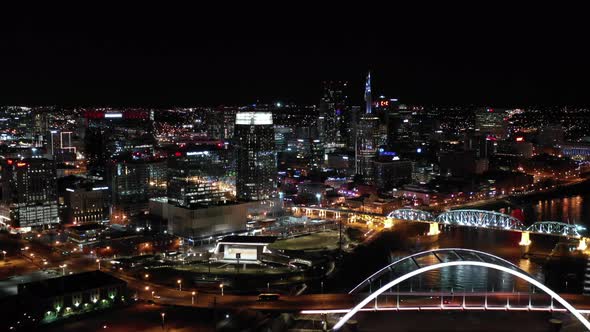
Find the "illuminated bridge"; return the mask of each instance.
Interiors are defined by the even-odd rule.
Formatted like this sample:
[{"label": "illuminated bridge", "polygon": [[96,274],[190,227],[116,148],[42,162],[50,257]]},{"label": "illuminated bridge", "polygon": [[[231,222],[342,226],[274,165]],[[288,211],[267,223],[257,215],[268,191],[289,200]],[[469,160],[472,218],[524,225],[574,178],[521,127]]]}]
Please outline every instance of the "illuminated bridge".
[{"label": "illuminated bridge", "polygon": [[506,230],[571,237],[579,238],[583,236],[579,233],[585,230],[584,226],[553,221],[541,221],[527,227],[519,220],[509,215],[493,211],[484,210],[466,209],[451,210],[442,213],[435,217],[431,213],[424,211],[412,209],[400,209],[392,211],[386,217],[400,220],[411,221],[434,223],[463,226]]},{"label": "illuminated bridge", "polygon": [[[590,322],[575,308],[561,296],[515,265],[499,257],[483,252],[474,250],[454,248],[448,248],[421,252],[395,261],[375,273],[351,290],[350,294],[357,296],[358,301],[353,307],[343,311],[333,311],[344,315],[338,319],[333,329],[338,330],[359,311],[371,311],[388,310],[392,311],[415,310],[442,310],[446,309],[461,310],[552,311],[569,311],[590,331]],[[460,268],[474,271],[472,277],[485,276],[490,272],[497,271],[500,277],[511,277],[524,282],[529,291],[522,293],[518,292],[519,300],[521,296],[529,300],[524,304],[519,302],[510,304],[510,296],[504,304],[492,304],[488,302],[489,298],[487,287],[484,293],[482,303],[475,304],[471,301],[467,303],[466,298],[468,293],[465,289],[467,285],[463,285],[463,292],[454,293],[451,289],[453,298],[459,298],[459,303],[445,301],[441,291],[440,304],[417,307],[417,305],[400,305],[399,285],[405,285],[413,278],[436,271],[447,270],[450,274],[457,273]],[[548,299],[548,303],[539,303],[538,298],[541,293],[535,294],[535,289],[542,291],[544,296]],[[398,289],[397,293],[392,292],[394,288]],[[387,300],[393,295],[394,299]],[[458,281],[465,282],[465,278]]]},{"label": "illuminated bridge", "polygon": [[431,213],[424,211],[413,209],[398,209],[389,213],[387,217],[401,220],[414,221],[433,221],[434,217]]},{"label": "illuminated bridge", "polygon": [[341,220],[346,220],[350,222],[382,223],[387,229],[393,225],[393,220],[399,220],[429,223],[431,224],[430,234],[436,233],[439,224],[496,229],[521,232],[570,237],[581,238],[580,232],[585,230],[584,226],[553,221],[541,221],[527,227],[517,218],[499,212],[473,209],[462,209],[446,211],[436,216],[429,212],[415,209],[405,208],[395,210],[386,215],[368,212],[320,207],[313,207],[297,206],[291,208],[293,213],[322,218]]},{"label": "illuminated bridge", "polygon": [[580,231],[584,231],[585,227],[579,225],[575,225],[558,222],[552,221],[540,221],[526,228],[526,231],[534,233],[559,234],[564,236],[575,237],[581,237]]}]

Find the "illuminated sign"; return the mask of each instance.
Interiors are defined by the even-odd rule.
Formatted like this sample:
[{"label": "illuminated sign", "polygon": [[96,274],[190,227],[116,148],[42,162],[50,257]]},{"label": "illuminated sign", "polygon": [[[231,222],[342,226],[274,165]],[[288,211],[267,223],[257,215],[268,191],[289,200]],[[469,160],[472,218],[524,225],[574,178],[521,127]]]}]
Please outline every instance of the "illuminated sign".
[{"label": "illuminated sign", "polygon": [[272,113],[268,112],[238,112],[236,115],[236,120],[235,125],[273,125],[272,117]]},{"label": "illuminated sign", "polygon": [[516,137],[516,142],[524,142],[524,137]]},{"label": "illuminated sign", "polygon": [[108,187],[104,186],[102,187],[93,187],[92,189],[93,191],[104,190],[108,190]]},{"label": "illuminated sign", "polygon": [[202,155],[209,155],[209,151],[190,151],[192,152],[187,152],[186,154],[187,156]]},{"label": "illuminated sign", "polygon": [[104,116],[104,118],[122,118],[123,116],[123,114],[121,113],[105,113]]},{"label": "illuminated sign", "polygon": [[66,191],[71,192],[75,192],[75,190],[70,188],[66,188]]},{"label": "illuminated sign", "polygon": [[27,163],[21,162],[20,162],[16,164],[18,168],[19,167],[22,167],[27,166]]}]

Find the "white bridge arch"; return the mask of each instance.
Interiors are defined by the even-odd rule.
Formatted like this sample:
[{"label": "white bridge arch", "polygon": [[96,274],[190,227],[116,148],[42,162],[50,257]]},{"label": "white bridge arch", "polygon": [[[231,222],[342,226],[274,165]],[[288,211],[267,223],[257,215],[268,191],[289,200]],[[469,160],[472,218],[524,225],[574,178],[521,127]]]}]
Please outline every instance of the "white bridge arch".
[{"label": "white bridge arch", "polygon": [[[364,281],[352,290],[350,293],[356,292],[368,281],[370,282],[371,278],[378,278],[387,277],[387,271],[392,271],[391,267],[399,264],[405,261],[413,261],[416,265],[417,269],[395,277],[387,283],[365,297],[362,301],[346,312],[344,316],[340,318],[333,328],[333,330],[337,330],[342,326],[359,311],[381,294],[404,281],[413,277],[430,271],[453,266],[477,266],[500,271],[508,273],[542,290],[563,306],[566,310],[570,312],[590,331],[590,323],[583,315],[564,299],[559,295],[527,273],[511,263],[499,257],[484,252],[465,249],[448,248],[427,251],[419,253],[406,257],[395,262],[382,269]],[[439,263],[425,266],[420,266],[416,260],[417,256],[433,255],[438,259]],[[445,254],[454,253],[459,260],[443,260],[443,252]],[[452,255],[444,256],[448,259]]]}]

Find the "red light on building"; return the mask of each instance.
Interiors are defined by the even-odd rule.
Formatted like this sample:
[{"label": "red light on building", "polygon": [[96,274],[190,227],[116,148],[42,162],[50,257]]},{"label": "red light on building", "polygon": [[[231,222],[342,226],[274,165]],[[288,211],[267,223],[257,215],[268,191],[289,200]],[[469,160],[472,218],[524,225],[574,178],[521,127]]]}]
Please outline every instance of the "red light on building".
[{"label": "red light on building", "polygon": [[524,142],[524,137],[516,137],[516,142]]},{"label": "red light on building", "polygon": [[12,165],[13,164],[13,160],[9,159],[7,161],[8,165]]},{"label": "red light on building", "polygon": [[177,157],[181,157],[182,155],[182,153],[180,152],[175,152],[174,156],[175,155]]}]

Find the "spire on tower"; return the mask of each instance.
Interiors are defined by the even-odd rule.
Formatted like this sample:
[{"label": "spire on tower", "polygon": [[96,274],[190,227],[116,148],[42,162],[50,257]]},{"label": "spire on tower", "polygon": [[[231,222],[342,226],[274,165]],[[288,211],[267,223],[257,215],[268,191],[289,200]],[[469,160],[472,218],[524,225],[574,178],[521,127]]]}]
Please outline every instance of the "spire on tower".
[{"label": "spire on tower", "polygon": [[370,71],[369,71],[367,76],[365,88],[366,113],[371,115],[372,111],[372,106],[371,87],[371,76]]}]

